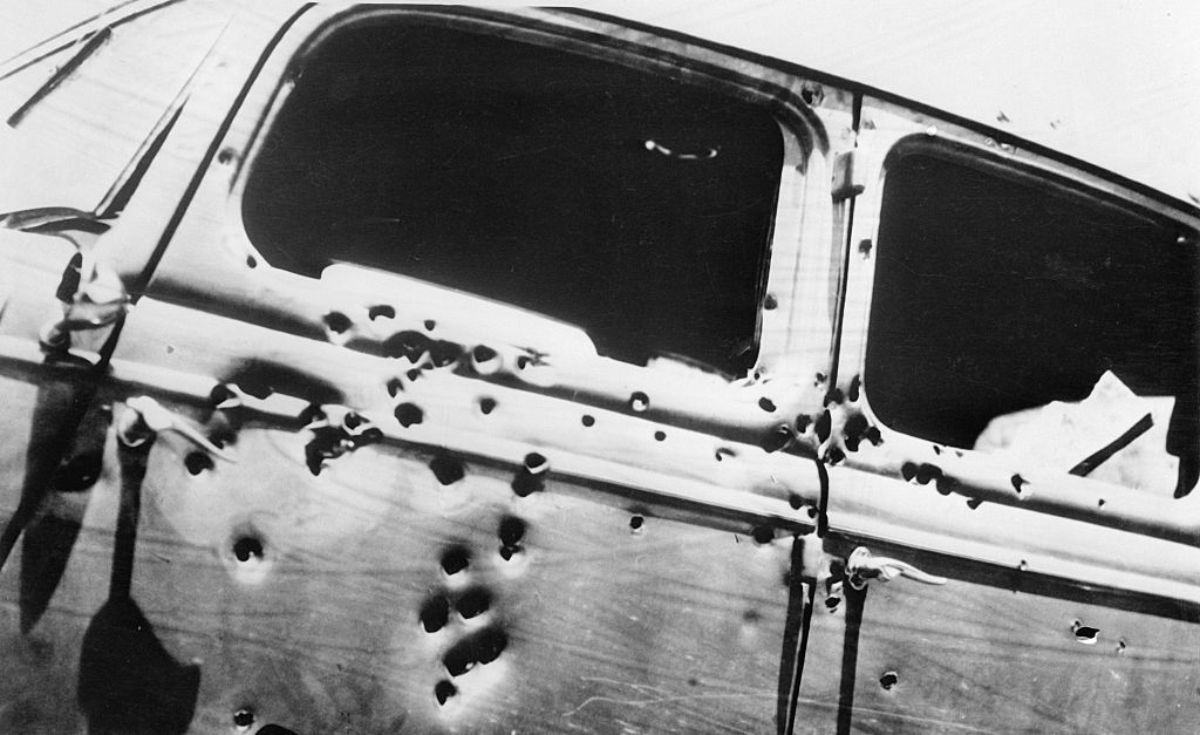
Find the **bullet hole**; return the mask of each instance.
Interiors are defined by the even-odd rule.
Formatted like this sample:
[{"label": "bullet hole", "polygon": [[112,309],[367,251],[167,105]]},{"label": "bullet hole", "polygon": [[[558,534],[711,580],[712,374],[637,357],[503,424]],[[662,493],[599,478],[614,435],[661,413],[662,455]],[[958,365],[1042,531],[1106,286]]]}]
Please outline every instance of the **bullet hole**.
[{"label": "bullet hole", "polygon": [[388,381],[386,386],[389,396],[394,397],[404,390],[402,381],[396,378],[393,378]]},{"label": "bullet hole", "polygon": [[237,711],[233,714],[233,725],[243,731],[247,730],[255,723],[255,718],[254,714],[251,710],[242,708]]},{"label": "bullet hole", "polygon": [[486,665],[496,660],[508,645],[508,639],[505,633],[495,628],[488,628],[465,638],[451,648],[443,657],[443,664],[452,677],[461,676],[477,665]]},{"label": "bullet hole", "polygon": [[916,477],[918,469],[916,464],[912,462],[904,462],[901,467],[901,475],[905,481],[911,481]]},{"label": "bullet hole", "polygon": [[796,429],[798,433],[804,433],[812,422],[811,417],[805,414],[799,414],[796,419]]},{"label": "bullet hole", "polygon": [[936,465],[927,463],[923,463],[918,466],[916,473],[916,480],[919,484],[924,485],[941,477],[943,471]]},{"label": "bullet hole", "polygon": [[454,575],[465,570],[469,566],[470,560],[470,555],[466,548],[459,546],[454,546],[445,551],[442,556],[440,564],[445,573],[449,575]]},{"label": "bullet hole", "polygon": [[484,415],[488,415],[493,412],[497,404],[497,403],[493,398],[485,397],[479,400],[479,409]]},{"label": "bullet hole", "polygon": [[394,358],[405,358],[414,363],[426,352],[430,340],[424,335],[418,332],[407,330],[398,333],[386,339],[381,346],[382,353],[385,357]]},{"label": "bullet hole", "polygon": [[813,506],[809,506],[806,511],[806,513],[810,519],[815,519],[818,514],[818,509]]},{"label": "bullet hole", "polygon": [[841,595],[830,591],[824,599],[824,604],[828,613],[834,613],[839,607],[842,600]]},{"label": "bullet hole", "polygon": [[879,678],[880,686],[886,691],[890,691],[899,684],[899,677],[897,673],[893,671],[887,671]]},{"label": "bullet hole", "polygon": [[257,259],[252,255],[248,255],[245,261],[247,266],[252,269],[256,268],[258,264]]},{"label": "bullet hole", "polygon": [[864,415],[860,413],[854,413],[846,419],[843,430],[844,440],[847,449],[851,451],[857,451],[869,427],[868,421]]},{"label": "bullet hole", "polygon": [[1102,498],[1098,500],[1097,508],[1098,507],[1099,508],[1104,506],[1106,504],[1106,500]]},{"label": "bullet hole", "polygon": [[194,451],[185,456],[184,463],[186,468],[189,473],[194,476],[198,475],[207,470],[214,469],[214,463],[207,453],[198,451]]},{"label": "bullet hole", "polygon": [[417,368],[408,370],[405,374],[405,376],[410,382],[414,382],[419,379],[422,375],[422,371]]},{"label": "bullet hole", "polygon": [[396,313],[394,308],[390,305],[373,305],[368,310],[368,319],[375,320],[382,318],[395,318]]},{"label": "bullet hole", "polygon": [[844,402],[845,396],[841,389],[837,388],[832,388],[825,396],[823,405],[828,406],[831,404],[840,404]]},{"label": "bullet hole", "polygon": [[1019,474],[1013,474],[1011,478],[1011,483],[1018,496],[1023,492],[1024,486],[1029,482]]},{"label": "bullet hole", "polygon": [[984,502],[980,499],[973,498],[966,501],[967,506],[972,510],[976,509]]},{"label": "bullet hole", "polygon": [[828,376],[820,371],[815,374],[815,381],[817,385],[824,384],[828,380]]},{"label": "bullet hole", "polygon": [[1120,639],[1117,644],[1116,651],[1118,655],[1124,655],[1127,648],[1126,642],[1122,639]]},{"label": "bullet hole", "polygon": [[455,343],[447,341],[437,341],[432,343],[429,350],[430,356],[435,367],[445,367],[454,364],[462,356],[462,350],[460,346]]},{"label": "bullet hole", "polygon": [[791,492],[788,497],[788,505],[794,510],[798,510],[802,508],[804,504],[803,498],[799,495]]},{"label": "bullet hole", "polygon": [[640,413],[648,410],[650,404],[649,397],[643,392],[638,391],[631,394],[629,401],[629,405],[632,411]]},{"label": "bullet hole", "polygon": [[793,437],[790,427],[785,424],[777,427],[764,437],[760,446],[765,451],[769,453],[781,450],[788,446]]},{"label": "bullet hole", "polygon": [[1084,625],[1081,620],[1075,620],[1072,625],[1071,629],[1075,637],[1076,642],[1085,645],[1095,645],[1099,638],[1100,630],[1094,627]]},{"label": "bullet hole", "polygon": [[491,604],[491,594],[481,588],[475,588],[466,591],[461,595],[456,604],[456,610],[465,619],[470,619],[479,616],[488,610]]},{"label": "bullet hole", "polygon": [[817,437],[820,442],[825,442],[831,436],[832,420],[830,412],[826,409],[817,420],[814,427]]},{"label": "bullet hole", "polygon": [[501,366],[501,362],[499,354],[493,349],[485,345],[477,345],[471,351],[470,359],[472,368],[478,373],[482,375],[488,375],[493,374],[499,370]]},{"label": "bullet hole", "polygon": [[456,686],[451,682],[447,680],[442,680],[437,682],[434,688],[435,697],[439,705],[444,705],[452,697],[456,695],[458,691]]},{"label": "bullet hole", "polygon": [[800,95],[806,105],[819,105],[823,99],[824,93],[822,88],[818,85],[810,85],[806,84],[802,89]]},{"label": "bullet hole", "polygon": [[838,446],[831,446],[826,454],[826,461],[831,465],[836,465],[845,460],[845,454]]},{"label": "bullet hole", "polygon": [[221,149],[218,154],[217,159],[220,164],[228,164],[234,159],[235,155],[234,149],[230,147],[226,147]]},{"label": "bullet hole", "polygon": [[752,531],[752,538],[756,543],[761,545],[771,543],[775,537],[774,530],[769,526],[763,525],[755,527]]},{"label": "bullet hole", "polygon": [[870,426],[864,433],[864,438],[868,440],[873,446],[878,446],[883,444],[883,439],[880,430],[874,426]]},{"label": "bullet hole", "polygon": [[595,417],[586,414],[581,417],[581,422],[584,427],[590,427],[594,426],[595,422]]},{"label": "bullet hole", "polygon": [[437,596],[426,601],[419,612],[419,620],[424,630],[428,633],[434,633],[444,628],[449,619],[450,609],[450,603],[445,597]]},{"label": "bullet hole", "polygon": [[630,518],[629,525],[630,529],[637,532],[643,528],[645,520],[643,516],[639,515],[634,515]]},{"label": "bullet hole", "polygon": [[1019,561],[1018,568],[1017,566],[1018,571],[1026,571],[1028,568],[1028,562],[1023,559]]},{"label": "bullet hole", "polygon": [[858,245],[858,251],[861,256],[865,258],[870,256],[873,246],[871,239],[862,239]]},{"label": "bullet hole", "polygon": [[732,458],[736,457],[735,451],[731,449],[723,447],[719,447],[715,452],[715,459],[719,462],[723,461],[725,457]]},{"label": "bullet hole", "polygon": [[327,327],[334,333],[341,334],[345,332],[351,328],[352,322],[348,316],[341,312],[333,311],[325,315],[324,320]]},{"label": "bullet hole", "polygon": [[544,488],[544,480],[542,477],[530,474],[527,470],[523,469],[517,473],[512,482],[511,486],[515,494],[519,497],[527,497],[533,493],[542,491]]},{"label": "bullet hole", "polygon": [[665,440],[667,435],[664,431],[659,430],[654,433],[655,440],[661,442]]},{"label": "bullet hole", "polygon": [[513,556],[523,551],[522,547],[518,545],[516,546],[504,546],[500,547],[499,552],[500,555],[503,560],[507,561],[511,560]]},{"label": "bullet hole", "polygon": [[773,310],[777,308],[778,304],[777,300],[775,296],[771,294],[767,294],[764,299],[763,306],[763,310]]},{"label": "bullet hole", "polygon": [[264,556],[264,551],[260,539],[250,536],[242,536],[235,540],[232,549],[235,558],[240,562],[245,563],[253,560],[259,560]]},{"label": "bullet hole", "polygon": [[758,402],[759,407],[764,411],[771,413],[776,411],[776,406],[773,401],[766,397],[761,397]]},{"label": "bullet hole", "polygon": [[498,528],[498,536],[502,544],[506,546],[516,546],[522,542],[527,531],[527,524],[521,519],[514,516],[509,516],[502,519]]},{"label": "bullet hole", "polygon": [[465,472],[462,462],[457,459],[447,455],[438,455],[431,460],[429,465],[437,480],[441,485],[446,486],[453,484],[464,478]]},{"label": "bullet hole", "polygon": [[417,405],[410,403],[401,403],[395,410],[395,417],[402,427],[406,428],[413,425],[422,423],[423,417],[423,412]]}]

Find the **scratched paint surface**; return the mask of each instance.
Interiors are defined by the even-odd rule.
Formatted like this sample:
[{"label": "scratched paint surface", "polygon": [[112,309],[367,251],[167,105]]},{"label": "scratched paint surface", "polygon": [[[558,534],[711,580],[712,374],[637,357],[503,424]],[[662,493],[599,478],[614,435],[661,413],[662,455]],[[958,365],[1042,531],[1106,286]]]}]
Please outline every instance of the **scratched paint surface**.
[{"label": "scratched paint surface", "polygon": [[[873,582],[868,587],[858,632],[852,691],[853,714],[838,727],[838,703],[848,701],[842,677],[847,661],[847,640],[854,641],[854,627],[847,628],[847,598],[831,610],[817,595],[797,727],[798,732],[935,733],[1180,733],[1191,732],[1200,715],[1200,655],[1194,645],[1194,624],[1124,610],[1049,598],[952,579],[945,587],[930,587],[902,579],[888,584]],[[807,676],[813,670],[824,670],[827,676]]]}]

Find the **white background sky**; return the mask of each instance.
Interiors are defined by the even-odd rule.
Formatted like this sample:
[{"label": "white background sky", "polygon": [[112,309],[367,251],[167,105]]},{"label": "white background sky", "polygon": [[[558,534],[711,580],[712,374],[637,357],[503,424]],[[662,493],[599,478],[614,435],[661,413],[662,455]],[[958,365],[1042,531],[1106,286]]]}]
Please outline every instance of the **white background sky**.
[{"label": "white background sky", "polygon": [[[1184,190],[1200,197],[1200,3],[1196,0],[1055,0],[910,0],[889,2],[856,0],[604,0],[593,2],[547,4],[578,4],[745,47],[868,84],[991,123],[1001,109],[1011,121],[1002,127],[1181,195]],[[77,19],[103,10],[112,0],[7,0],[0,10],[0,61]]]}]

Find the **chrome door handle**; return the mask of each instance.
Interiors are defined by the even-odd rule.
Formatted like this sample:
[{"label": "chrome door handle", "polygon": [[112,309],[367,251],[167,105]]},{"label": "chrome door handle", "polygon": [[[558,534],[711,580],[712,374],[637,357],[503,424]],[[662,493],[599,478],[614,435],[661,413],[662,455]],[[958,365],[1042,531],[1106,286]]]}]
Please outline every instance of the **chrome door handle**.
[{"label": "chrome door handle", "polygon": [[125,409],[117,419],[116,433],[118,438],[125,446],[134,447],[144,444],[162,432],[173,431],[184,437],[212,456],[230,462],[237,462],[229,454],[211,442],[185,419],[166,408],[153,398],[146,396],[136,396],[128,399],[125,403]]},{"label": "chrome door handle", "polygon": [[946,578],[927,573],[905,562],[893,558],[875,556],[865,547],[857,547],[848,557],[846,571],[847,582],[856,590],[863,590],[871,579],[879,579],[885,582],[902,576],[923,584],[940,585],[946,584]]}]

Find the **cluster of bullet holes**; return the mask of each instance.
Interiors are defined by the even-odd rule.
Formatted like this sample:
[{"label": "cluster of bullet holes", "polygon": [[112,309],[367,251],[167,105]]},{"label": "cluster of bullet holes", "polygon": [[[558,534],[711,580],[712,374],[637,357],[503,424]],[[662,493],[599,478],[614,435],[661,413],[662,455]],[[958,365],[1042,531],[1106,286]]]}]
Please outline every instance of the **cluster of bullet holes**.
[{"label": "cluster of bullet holes", "polygon": [[[489,664],[497,660],[508,644],[507,634],[497,628],[491,627],[467,636],[450,648],[443,657],[443,665],[451,678],[458,678],[477,666]],[[440,706],[445,704],[458,693],[458,689],[450,679],[442,679],[435,684],[434,691],[435,699]]]},{"label": "cluster of bullet holes", "polygon": [[[450,678],[439,680],[434,687],[435,698],[439,705],[444,705],[459,692],[451,679],[461,676],[477,666],[489,664],[496,660],[508,645],[507,634],[496,625],[488,625],[482,629],[466,633],[448,648],[442,658],[442,664]],[[463,621],[475,619],[487,613],[494,603],[492,592],[484,587],[473,585],[458,591],[443,591],[430,597],[422,605],[418,616],[421,627],[428,634],[439,633],[451,623],[451,612],[456,612]],[[518,552],[525,533],[525,523],[519,519],[509,517],[502,521],[499,531],[503,555],[506,548],[511,553]],[[452,576],[465,572],[471,564],[470,552],[462,546],[452,546],[443,552],[440,562],[441,568],[447,575]]]},{"label": "cluster of bullet holes", "polygon": [[492,605],[492,594],[482,587],[472,587],[457,593],[442,593],[429,598],[422,606],[419,612],[419,620],[424,631],[431,634],[436,633],[448,625],[451,611],[457,612],[463,620],[473,619],[487,612]]},{"label": "cluster of bullet holes", "polygon": [[515,494],[521,497],[526,497],[533,493],[544,489],[545,477],[549,470],[549,462],[546,457],[536,452],[531,452],[525,456],[523,464],[514,477],[511,486]]}]

